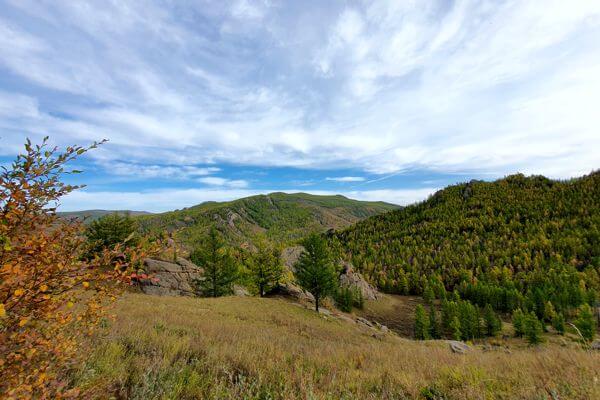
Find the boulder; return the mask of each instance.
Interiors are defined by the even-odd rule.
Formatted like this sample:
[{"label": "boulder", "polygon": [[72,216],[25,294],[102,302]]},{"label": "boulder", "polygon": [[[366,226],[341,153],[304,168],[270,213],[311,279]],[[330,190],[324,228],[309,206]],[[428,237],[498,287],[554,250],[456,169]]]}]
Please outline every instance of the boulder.
[{"label": "boulder", "polygon": [[314,296],[310,293],[305,291],[298,286],[292,283],[288,283],[284,284],[279,285],[271,291],[270,295],[277,295],[294,298],[294,299],[302,301],[313,302],[315,301]]},{"label": "boulder", "polygon": [[156,295],[183,296],[195,296],[195,291],[193,281],[200,278],[203,274],[203,270],[189,261],[178,257],[176,262],[171,262],[153,259],[148,259],[144,260],[144,270],[148,277],[138,279],[139,286],[144,293]]},{"label": "boulder", "polygon": [[591,343],[590,348],[593,350],[599,350],[600,352],[600,339],[596,339],[598,340],[595,340]]},{"label": "boulder", "polygon": [[450,340],[448,341],[447,341],[452,352],[458,354],[464,354],[471,350],[471,347],[466,344],[466,343],[459,341],[454,340]]},{"label": "boulder", "polygon": [[361,291],[362,295],[365,300],[376,300],[378,297],[378,291],[370,284],[366,281],[360,273],[355,271],[352,265],[348,262],[342,260],[342,272],[340,275],[339,280],[340,286],[351,287],[356,287]]},{"label": "boulder", "polygon": [[304,250],[304,246],[294,246],[292,247],[288,247],[283,250],[281,256],[283,260],[284,264],[287,269],[293,273],[296,271],[294,265],[297,261]]},{"label": "boulder", "polygon": [[235,296],[244,297],[250,296],[250,292],[244,287],[240,285],[234,285],[233,287],[233,291]]}]

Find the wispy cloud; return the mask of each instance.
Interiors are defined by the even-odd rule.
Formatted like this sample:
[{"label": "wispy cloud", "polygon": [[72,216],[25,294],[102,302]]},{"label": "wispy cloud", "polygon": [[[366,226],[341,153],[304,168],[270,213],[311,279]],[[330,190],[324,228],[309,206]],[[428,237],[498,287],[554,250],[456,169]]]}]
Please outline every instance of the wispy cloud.
[{"label": "wispy cloud", "polygon": [[203,178],[200,178],[196,181],[212,186],[221,186],[233,188],[245,188],[248,186],[248,182],[244,180],[234,180],[218,177],[207,177]]},{"label": "wispy cloud", "polygon": [[346,182],[360,182],[365,181],[365,177],[351,176],[345,176],[343,177],[327,177],[326,179],[327,181]]},{"label": "wispy cloud", "polygon": [[[596,109],[600,101],[600,2],[547,0],[542,8],[537,0],[488,2],[431,0],[420,2],[395,1],[291,3],[237,1],[206,4],[192,2],[170,7],[145,1],[98,3],[90,2],[34,2],[24,0],[5,2],[0,12],[0,138],[0,155],[13,155],[25,136],[39,139],[48,133],[56,144],[84,143],[107,137],[111,143],[90,155],[102,171],[106,163],[118,166],[108,173],[120,178],[131,173],[144,177],[156,176],[158,166],[171,176],[203,177],[187,170],[190,166],[223,164],[345,170],[360,174],[390,174],[417,168],[435,171],[501,175],[518,171],[564,177],[585,173],[600,166],[599,114]],[[200,182],[212,186],[243,187],[244,181],[223,176],[221,183]],[[126,159],[131,166],[117,164]]]}]

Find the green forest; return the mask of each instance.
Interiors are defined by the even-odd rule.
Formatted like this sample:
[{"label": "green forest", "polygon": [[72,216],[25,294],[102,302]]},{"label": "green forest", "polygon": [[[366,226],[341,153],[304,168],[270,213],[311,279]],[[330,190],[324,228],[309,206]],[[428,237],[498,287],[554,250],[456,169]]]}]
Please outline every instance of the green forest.
[{"label": "green forest", "polygon": [[576,309],[586,303],[593,304],[597,301],[600,280],[600,171],[583,177],[566,181],[554,181],[541,176],[527,177],[517,174],[492,182],[474,181],[449,187],[436,193],[423,202],[365,220],[330,236],[330,244],[338,256],[351,262],[373,283],[387,293],[420,295],[445,300],[467,301],[482,308],[489,305],[501,313],[511,313],[517,309],[534,314],[538,319],[547,321],[574,316]]}]

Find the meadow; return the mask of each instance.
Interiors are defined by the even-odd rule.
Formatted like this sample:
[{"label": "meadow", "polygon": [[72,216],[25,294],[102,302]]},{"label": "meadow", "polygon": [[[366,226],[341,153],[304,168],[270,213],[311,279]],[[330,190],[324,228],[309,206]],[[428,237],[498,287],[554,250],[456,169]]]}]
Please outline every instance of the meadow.
[{"label": "meadow", "polygon": [[391,333],[374,335],[373,330],[344,317],[320,314],[283,299],[248,297],[225,297],[212,299],[160,297],[128,293],[116,305],[114,321],[108,321],[89,345],[93,350],[84,363],[71,376],[71,384],[79,388],[86,398],[173,399],[411,399],[600,399],[600,353],[585,350],[567,339],[549,341],[535,348],[514,339],[502,345],[476,344],[465,354],[453,354],[444,340],[412,341]]}]

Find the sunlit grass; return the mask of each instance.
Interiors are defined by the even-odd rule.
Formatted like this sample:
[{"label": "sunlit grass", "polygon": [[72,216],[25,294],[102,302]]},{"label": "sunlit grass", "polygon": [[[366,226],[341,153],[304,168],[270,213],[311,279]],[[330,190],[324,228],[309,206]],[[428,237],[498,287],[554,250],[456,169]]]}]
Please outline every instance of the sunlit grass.
[{"label": "sunlit grass", "polygon": [[99,339],[88,361],[75,377],[76,384],[88,391],[88,397],[147,399],[336,399],[346,398],[369,399],[434,398],[464,399],[469,398],[548,398],[551,390],[562,399],[585,399],[600,398],[600,354],[549,344],[536,348],[520,348],[509,353],[504,349],[485,351],[477,349],[465,355],[452,354],[443,341],[416,342],[389,335],[381,339],[372,337],[372,331],[362,326],[320,315],[282,300],[272,299],[230,297],[214,299],[172,298],[129,294],[122,299],[117,310],[118,318]]}]

